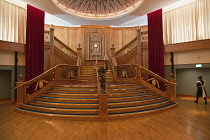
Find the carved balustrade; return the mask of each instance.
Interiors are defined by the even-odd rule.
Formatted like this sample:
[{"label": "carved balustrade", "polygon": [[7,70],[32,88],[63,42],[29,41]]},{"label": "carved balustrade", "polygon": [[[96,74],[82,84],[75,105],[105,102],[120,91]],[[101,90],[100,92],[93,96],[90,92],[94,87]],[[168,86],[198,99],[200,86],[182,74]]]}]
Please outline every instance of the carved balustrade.
[{"label": "carved balustrade", "polygon": [[116,66],[116,71],[117,81],[121,82],[132,83],[141,83],[145,85],[154,91],[161,94],[163,96],[164,96],[169,99],[173,102],[176,102],[176,80],[173,79],[173,75],[171,73],[170,75],[170,79],[168,80],[165,79],[149,70],[141,66],[135,64],[131,64],[129,65],[122,65]]},{"label": "carved balustrade", "polygon": [[45,29],[44,34],[44,41],[45,43],[49,43],[50,41],[50,31],[46,31]]},{"label": "carved balustrade", "polygon": [[30,80],[31,81],[23,82],[22,80],[16,83],[17,87],[16,86],[17,92],[17,106],[27,102],[30,98],[37,96],[37,94],[41,93],[45,87],[48,88],[54,84],[54,82],[60,81],[63,80],[77,80],[78,78],[78,66],[72,66],[65,64],[61,64],[52,68],[40,75]]},{"label": "carved balustrade", "polygon": [[64,53],[70,57],[71,59],[76,60],[77,60],[77,53],[66,45],[56,37],[54,37],[54,44],[56,48],[57,48]]},{"label": "carved balustrade", "polygon": [[137,37],[135,38],[125,46],[118,51],[116,53],[116,59],[119,59],[127,54],[135,48],[137,47]]}]

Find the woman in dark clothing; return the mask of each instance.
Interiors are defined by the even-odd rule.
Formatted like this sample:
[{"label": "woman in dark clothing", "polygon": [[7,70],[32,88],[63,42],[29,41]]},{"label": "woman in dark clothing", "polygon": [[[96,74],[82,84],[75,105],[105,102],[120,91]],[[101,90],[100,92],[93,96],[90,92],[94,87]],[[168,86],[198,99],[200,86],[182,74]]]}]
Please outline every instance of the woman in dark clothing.
[{"label": "woman in dark clothing", "polygon": [[202,76],[199,76],[198,78],[199,82],[198,80],[196,85],[197,89],[196,101],[193,101],[197,103],[200,96],[202,96],[204,99],[206,105],[207,103],[206,97],[207,97],[204,85],[205,85],[205,83],[202,79]]}]

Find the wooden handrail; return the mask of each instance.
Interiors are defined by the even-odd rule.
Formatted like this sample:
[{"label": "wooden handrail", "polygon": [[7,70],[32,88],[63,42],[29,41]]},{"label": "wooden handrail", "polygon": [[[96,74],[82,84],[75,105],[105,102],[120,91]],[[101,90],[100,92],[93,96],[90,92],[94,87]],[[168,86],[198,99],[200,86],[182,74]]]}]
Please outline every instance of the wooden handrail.
[{"label": "wooden handrail", "polygon": [[75,55],[77,55],[77,53],[73,50],[70,48],[60,40],[56,37],[54,35],[54,39],[57,41],[64,47],[68,50],[70,51]]},{"label": "wooden handrail", "polygon": [[[26,102],[33,97],[36,96],[42,92],[40,91],[46,90],[47,87],[52,86],[53,83],[57,81],[64,80],[77,80],[78,78],[77,74],[78,68],[78,66],[73,66],[66,64],[59,64],[50,69],[36,77],[28,81],[23,83],[22,81],[15,83],[18,85],[16,86],[17,92],[17,103],[20,105]],[[28,94],[27,92],[28,89]],[[31,93],[33,94],[30,94]]]},{"label": "wooden handrail", "polygon": [[136,37],[127,44],[126,45],[116,52],[116,55],[123,51],[124,50],[134,42],[137,41],[137,37]]},{"label": "wooden handrail", "polygon": [[[117,80],[120,81],[128,81],[130,80],[130,82],[135,81],[145,84],[151,89],[158,93],[159,93],[169,99],[173,102],[177,101],[176,100],[175,86],[176,84],[175,80],[170,76],[171,77],[170,80],[167,80],[151,71],[139,65],[135,64],[126,64],[124,65],[120,65],[116,66],[116,71],[121,75],[117,75]],[[159,82],[163,83],[165,88],[166,89],[161,89],[159,86]]]}]

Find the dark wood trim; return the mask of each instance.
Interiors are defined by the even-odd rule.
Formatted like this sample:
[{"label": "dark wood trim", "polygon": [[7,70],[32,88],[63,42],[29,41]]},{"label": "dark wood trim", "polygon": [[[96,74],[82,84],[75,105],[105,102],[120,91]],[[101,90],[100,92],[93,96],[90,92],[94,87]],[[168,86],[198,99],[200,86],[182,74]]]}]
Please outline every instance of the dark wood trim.
[{"label": "dark wood trim", "polygon": [[0,99],[0,101],[12,101],[12,99],[10,98],[2,98],[4,99]]},{"label": "dark wood trim", "polygon": [[192,50],[205,49],[210,48],[210,39],[205,39],[207,40],[202,40],[187,42],[182,43],[172,44],[165,45],[165,53],[172,52],[187,51]]},{"label": "dark wood trim", "polygon": [[18,52],[25,52],[25,44],[11,42],[5,41],[0,40],[0,50],[4,50]]}]

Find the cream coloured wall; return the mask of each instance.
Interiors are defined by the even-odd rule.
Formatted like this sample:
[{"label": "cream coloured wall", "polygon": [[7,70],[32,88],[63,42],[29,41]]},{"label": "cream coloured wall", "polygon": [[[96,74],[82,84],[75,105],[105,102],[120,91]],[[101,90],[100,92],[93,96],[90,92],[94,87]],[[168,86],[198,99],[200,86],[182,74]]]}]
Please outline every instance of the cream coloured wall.
[{"label": "cream coloured wall", "polygon": [[[174,55],[174,63],[175,65],[192,64],[199,64],[210,63],[210,49],[201,49],[199,50],[194,50],[179,52],[175,52]],[[170,58],[170,53],[166,53],[165,56],[165,64],[163,65],[171,65]]]},{"label": "cream coloured wall", "polygon": [[[5,66],[11,66],[15,65],[15,52],[10,51],[0,50],[0,65]],[[18,66],[25,66],[25,53],[20,53],[19,51],[18,56]]]}]

